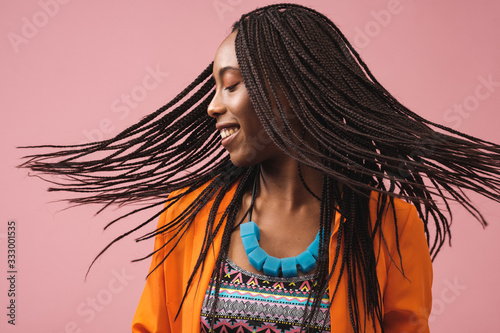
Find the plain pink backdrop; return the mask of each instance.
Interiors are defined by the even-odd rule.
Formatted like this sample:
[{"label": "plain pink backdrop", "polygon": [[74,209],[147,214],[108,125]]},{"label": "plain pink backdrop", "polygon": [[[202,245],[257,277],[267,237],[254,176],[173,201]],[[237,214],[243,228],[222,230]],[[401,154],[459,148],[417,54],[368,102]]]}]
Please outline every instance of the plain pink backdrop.
[{"label": "plain pink backdrop", "polygon": [[[0,244],[2,276],[6,276],[7,221],[14,219],[18,226],[17,326],[7,325],[7,280],[0,278],[0,332],[129,332],[131,320],[144,285],[149,260],[134,264],[130,260],[149,254],[153,242],[136,243],[129,237],[112,248],[97,262],[86,283],[82,280],[92,259],[110,240],[146,217],[142,214],[102,233],[102,226],[119,212],[111,210],[95,217],[96,206],[79,207],[65,210],[67,204],[50,202],[64,197],[62,193],[46,192],[47,183],[27,175],[27,171],[14,168],[25,151],[17,150],[15,146],[35,144],[69,144],[110,137],[166,103],[195,78],[212,60],[218,46],[241,14],[275,1],[224,0],[160,1],[80,1],[1,1],[1,106],[1,186],[2,190]],[[410,1],[347,1],[297,1],[318,10],[333,20],[357,49],[376,77],[401,102],[424,117],[466,133],[499,143],[500,67],[500,1]],[[430,324],[432,332],[500,332],[500,287],[500,265],[497,255],[500,250],[499,205],[478,196],[477,202],[491,225],[484,230],[470,215],[455,206],[452,247],[445,246],[434,263],[434,306]],[[131,95],[131,101],[125,102],[126,95]]]}]

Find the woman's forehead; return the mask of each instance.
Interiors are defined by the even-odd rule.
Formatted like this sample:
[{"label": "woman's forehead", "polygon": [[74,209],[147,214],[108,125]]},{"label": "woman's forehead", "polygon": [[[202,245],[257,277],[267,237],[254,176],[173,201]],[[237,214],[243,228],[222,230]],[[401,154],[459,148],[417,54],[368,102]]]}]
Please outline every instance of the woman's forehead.
[{"label": "woman's forehead", "polygon": [[220,45],[216,52],[214,60],[214,75],[221,69],[228,66],[239,68],[236,56],[235,47],[235,39],[236,33],[234,32],[227,36],[224,40]]}]

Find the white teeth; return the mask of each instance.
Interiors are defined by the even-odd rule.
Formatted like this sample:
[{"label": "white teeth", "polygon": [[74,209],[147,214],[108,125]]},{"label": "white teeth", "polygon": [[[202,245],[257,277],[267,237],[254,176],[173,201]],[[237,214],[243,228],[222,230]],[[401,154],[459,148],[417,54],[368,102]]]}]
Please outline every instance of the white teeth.
[{"label": "white teeth", "polygon": [[229,128],[225,128],[220,131],[221,138],[223,139],[237,132],[238,131],[238,127],[233,127]]}]

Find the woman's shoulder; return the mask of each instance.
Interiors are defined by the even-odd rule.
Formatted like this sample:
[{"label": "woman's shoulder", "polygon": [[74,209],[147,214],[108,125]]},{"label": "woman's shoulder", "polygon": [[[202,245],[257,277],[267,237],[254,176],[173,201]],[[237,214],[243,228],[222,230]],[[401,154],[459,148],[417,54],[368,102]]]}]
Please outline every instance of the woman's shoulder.
[{"label": "woman's shoulder", "polygon": [[[191,202],[199,196],[203,191],[211,182],[211,180],[197,186],[188,186],[172,191],[168,196],[168,200],[175,201],[175,205],[183,205],[187,203],[187,202]],[[177,200],[176,197],[180,197]]]},{"label": "woman's shoulder", "polygon": [[378,197],[383,198],[377,193],[372,193],[372,197],[376,199],[370,201],[370,213],[372,228],[379,222],[380,228],[377,228],[377,233],[381,233],[383,241],[381,243],[378,237],[374,237],[374,245],[379,251],[382,250],[386,255],[386,263],[390,264],[394,260],[398,261],[399,258],[397,254],[398,248],[401,253],[405,252],[411,252],[411,255],[406,254],[406,260],[416,253],[424,257],[417,259],[427,258],[429,254],[429,250],[426,238],[425,225],[423,221],[420,217],[416,206],[412,203],[398,197],[387,195],[385,207],[381,212],[382,214],[378,216]]},{"label": "woman's shoulder", "polygon": [[[414,204],[403,199],[389,194],[384,194],[376,191],[372,191],[370,196],[372,200],[370,200],[370,213],[372,222],[375,222],[379,210],[382,214],[382,224],[388,227],[397,225],[400,232],[408,223],[416,223],[423,224],[421,219],[419,218],[417,209]],[[385,203],[384,208],[380,209],[383,203]],[[382,197],[385,196],[385,199]]]},{"label": "woman's shoulder", "polygon": [[[168,196],[167,202],[165,204],[168,208],[171,214],[180,214],[187,208],[201,198],[201,196],[206,189],[215,181],[215,179],[211,179],[203,183],[196,186],[189,186],[178,189],[171,192]],[[211,191],[212,194],[205,205],[207,207],[211,207],[216,195],[220,191],[216,189],[213,191]],[[238,181],[226,191],[226,199],[232,196],[235,190]],[[223,200],[220,205],[221,207],[225,206],[227,200]]]},{"label": "woman's shoulder", "polygon": [[382,205],[382,202],[385,202],[385,210],[394,209],[396,213],[409,212],[415,205],[401,198],[400,198],[393,194],[389,194],[383,193],[373,190],[372,190],[370,194],[370,208],[376,208]]}]

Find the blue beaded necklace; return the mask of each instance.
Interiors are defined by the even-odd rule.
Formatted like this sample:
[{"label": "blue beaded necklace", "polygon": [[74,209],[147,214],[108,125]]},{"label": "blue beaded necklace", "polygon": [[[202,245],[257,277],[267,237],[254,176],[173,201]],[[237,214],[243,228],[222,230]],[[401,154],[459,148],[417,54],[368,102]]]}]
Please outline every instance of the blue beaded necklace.
[{"label": "blue beaded necklace", "polygon": [[249,218],[248,222],[240,224],[240,234],[245,251],[252,266],[259,271],[263,270],[266,275],[277,277],[281,275],[284,277],[298,277],[298,272],[297,267],[305,274],[313,269],[316,265],[319,247],[319,232],[314,240],[305,251],[297,256],[284,258],[280,259],[269,255],[259,246],[260,234],[260,230],[257,225],[252,219],[252,212],[255,199],[256,185],[259,173],[257,173],[254,181],[252,195],[252,200],[250,205]]}]

